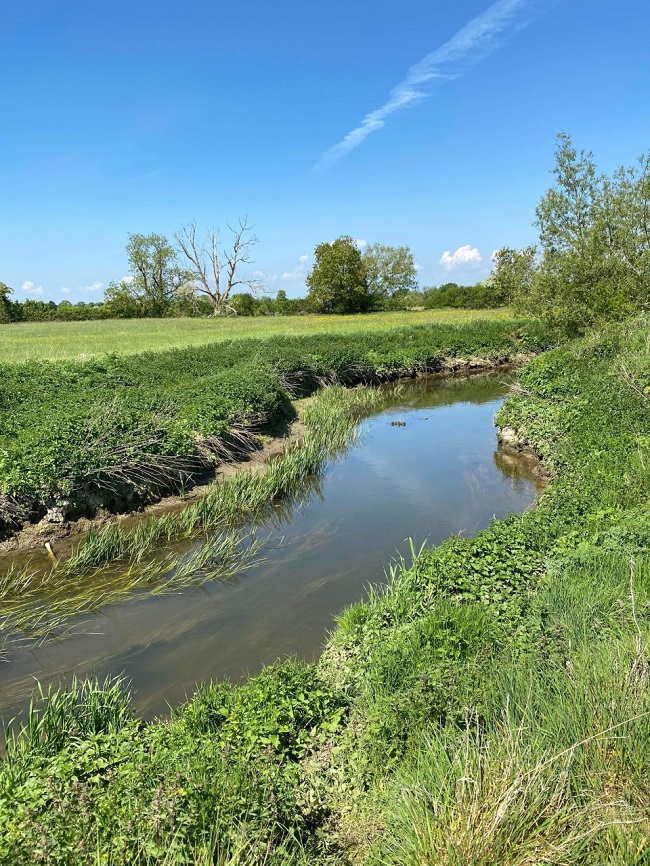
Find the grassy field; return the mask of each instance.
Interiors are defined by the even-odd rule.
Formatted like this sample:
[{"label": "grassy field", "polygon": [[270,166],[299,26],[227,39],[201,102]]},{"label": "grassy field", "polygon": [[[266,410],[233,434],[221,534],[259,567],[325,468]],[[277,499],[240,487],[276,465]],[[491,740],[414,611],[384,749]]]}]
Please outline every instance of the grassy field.
[{"label": "grassy field", "polygon": [[55,360],[73,359],[84,360],[108,353],[130,354],[246,338],[262,338],[279,335],[346,334],[357,332],[379,331],[422,324],[457,323],[488,319],[497,320],[509,318],[512,314],[508,308],[494,310],[439,310],[339,316],[299,316],[285,317],[198,319],[184,318],[71,322],[35,322],[0,326],[0,362],[11,363],[42,359]]}]

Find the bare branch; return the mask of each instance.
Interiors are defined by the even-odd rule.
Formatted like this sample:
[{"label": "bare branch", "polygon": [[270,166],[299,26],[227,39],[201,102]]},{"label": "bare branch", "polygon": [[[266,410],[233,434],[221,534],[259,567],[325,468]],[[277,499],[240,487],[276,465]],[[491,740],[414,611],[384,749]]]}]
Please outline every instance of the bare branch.
[{"label": "bare branch", "polygon": [[232,247],[227,251],[220,248],[219,230],[213,229],[207,232],[203,244],[197,240],[195,221],[183,227],[175,236],[179,249],[190,263],[192,267],[192,274],[197,290],[211,299],[213,306],[213,314],[218,315],[224,312],[236,312],[229,303],[232,291],[236,286],[245,285],[254,292],[258,292],[263,288],[261,280],[239,276],[238,271],[242,266],[253,262],[249,250],[259,242],[256,235],[248,236],[252,229],[247,218],[242,218],[236,226],[227,225],[233,236]]}]

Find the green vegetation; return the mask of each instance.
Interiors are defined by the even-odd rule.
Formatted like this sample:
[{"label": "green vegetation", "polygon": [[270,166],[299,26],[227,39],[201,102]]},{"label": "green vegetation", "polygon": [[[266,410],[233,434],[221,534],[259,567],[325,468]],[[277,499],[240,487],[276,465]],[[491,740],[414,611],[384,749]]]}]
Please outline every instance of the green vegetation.
[{"label": "green vegetation", "polygon": [[290,337],[328,334],[349,335],[375,332],[422,325],[454,325],[486,320],[499,321],[514,318],[508,309],[494,310],[443,310],[412,312],[390,312],[367,314],[361,319],[356,315],[334,316],[304,316],[251,318],[247,317],[195,319],[185,318],[66,322],[26,322],[3,330],[0,342],[0,363],[20,363],[39,360],[87,360],[107,354],[124,355],[247,339],[263,339],[282,336]]},{"label": "green vegetation", "polygon": [[542,332],[521,322],[502,320],[360,333],[214,343],[206,346],[131,356],[112,355],[82,363],[60,362],[2,366],[0,386],[0,518],[7,533],[27,520],[47,514],[52,521],[102,508],[122,511],[190,483],[199,474],[248,444],[253,433],[292,416],[291,395],[312,393],[322,382],[362,383],[441,369],[447,360],[474,356],[499,362],[546,344]]},{"label": "green vegetation", "polygon": [[[384,398],[379,389],[330,387],[323,390],[303,409],[302,418],[308,429],[303,438],[265,465],[264,471],[243,470],[226,479],[214,482],[201,498],[180,511],[146,519],[132,528],[112,524],[90,532],[68,559],[57,562],[46,572],[30,567],[10,570],[0,581],[0,631],[7,636],[6,649],[19,634],[40,639],[62,634],[68,618],[129,598],[166,594],[187,586],[241,574],[260,555],[257,538],[247,538],[246,527],[273,517],[278,503],[289,504],[307,486],[315,486],[325,461],[351,444],[359,433],[356,423],[360,416],[379,406]],[[179,542],[197,538],[189,551]]]},{"label": "green vegetation", "polygon": [[315,249],[315,263],[306,280],[309,291],[306,301],[313,311],[328,314],[364,312],[374,310],[407,308],[408,301],[417,289],[417,271],[413,255],[407,246],[393,247],[377,243],[366,245],[362,252],[358,243],[349,236],[343,236],[330,243],[321,243]]},{"label": "green vegetation", "polygon": [[308,297],[316,312],[341,314],[363,312],[373,308],[373,297],[370,292],[368,277],[361,254],[355,241],[350,236],[341,236],[331,243],[321,243],[315,247],[315,265],[305,280],[310,290]]},{"label": "green vegetation", "polygon": [[542,198],[536,209],[536,225],[539,230],[539,261],[534,260],[535,248],[528,248],[518,253],[505,247],[500,253],[492,280],[496,289],[515,302],[519,309],[543,319],[555,327],[570,334],[582,333],[588,326],[623,318],[648,307],[650,295],[650,154],[643,155],[635,165],[618,169],[610,175],[600,174],[590,152],[577,152],[569,135],[559,134],[556,152],[555,183]]},{"label": "green vegetation", "polygon": [[391,584],[342,613],[321,661],[315,666],[287,662],[270,667],[241,687],[208,683],[168,721],[143,726],[130,717],[124,690],[112,684],[76,684],[67,696],[57,692],[36,703],[22,730],[14,730],[0,774],[0,862],[88,864],[425,864],[647,864],[650,833],[650,527],[648,492],[650,488],[650,317],[642,316],[548,352],[528,365],[498,419],[542,455],[555,479],[535,510],[496,523],[473,539],[454,538],[393,567]]}]

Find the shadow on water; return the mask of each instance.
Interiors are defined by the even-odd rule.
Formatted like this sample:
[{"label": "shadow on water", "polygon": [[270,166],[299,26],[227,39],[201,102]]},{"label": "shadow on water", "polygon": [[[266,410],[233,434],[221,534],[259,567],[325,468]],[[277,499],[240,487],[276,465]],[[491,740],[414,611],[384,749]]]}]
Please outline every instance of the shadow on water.
[{"label": "shadow on water", "polygon": [[[410,537],[418,548],[424,541],[434,544],[455,533],[473,535],[495,518],[524,510],[534,502],[539,484],[529,464],[495,450],[496,438],[492,419],[507,390],[506,375],[502,372],[445,379],[430,377],[385,385],[386,408],[364,420],[364,433],[358,445],[327,466],[321,475],[308,478],[290,497],[273,504],[253,529],[262,554],[239,580],[215,581],[160,597],[135,597],[74,619],[68,638],[40,643],[27,639],[12,649],[9,663],[0,663],[0,712],[6,719],[25,707],[37,678],[45,684],[83,675],[125,674],[132,682],[137,710],[146,718],[166,711],[167,705],[181,702],[202,679],[237,678],[289,654],[308,659],[316,658],[335,613],[362,596],[365,585],[385,580],[385,569],[392,556],[408,550]],[[189,549],[201,541],[185,543]]]}]

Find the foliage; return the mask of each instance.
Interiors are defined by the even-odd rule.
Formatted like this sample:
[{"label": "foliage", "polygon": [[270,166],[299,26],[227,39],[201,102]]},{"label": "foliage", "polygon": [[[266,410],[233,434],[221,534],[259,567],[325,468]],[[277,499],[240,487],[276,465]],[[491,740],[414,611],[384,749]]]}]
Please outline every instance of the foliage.
[{"label": "foliage", "polygon": [[[650,274],[650,155],[642,156],[636,165],[628,168],[621,167],[609,176],[599,173],[591,153],[574,149],[570,135],[562,133],[558,137],[554,172],[555,184],[543,196],[536,209],[541,259],[532,279],[527,276],[520,284],[517,300],[518,307],[572,333],[581,332],[590,325],[624,317],[648,306]],[[520,254],[525,262],[528,253],[525,249]]]},{"label": "foliage", "polygon": [[389,299],[417,290],[417,272],[414,256],[407,246],[392,247],[378,243],[366,245],[362,253],[362,261],[365,269],[369,292],[373,299],[373,307],[379,307]]},{"label": "foliage", "polygon": [[82,363],[66,362],[3,366],[0,388],[0,491],[29,505],[29,510],[41,517],[49,508],[68,514],[102,507],[120,511],[185,483],[201,470],[216,463],[233,427],[261,429],[265,423],[273,424],[291,412],[287,389],[309,393],[322,381],[367,382],[440,369],[444,358],[476,356],[503,360],[535,344],[535,329],[518,331],[515,322],[497,322],[412,328],[375,333],[242,341],[132,356],[111,356]]},{"label": "foliage", "polygon": [[315,249],[315,264],[305,280],[309,289],[308,299],[316,311],[324,313],[355,313],[369,310],[373,306],[366,269],[360,252],[354,240],[348,236],[341,236],[333,242],[319,244]]},{"label": "foliage", "polygon": [[0,282],[0,324],[12,322],[15,317],[13,309],[13,305],[9,297],[12,294],[13,290],[3,282]]},{"label": "foliage", "polygon": [[421,304],[427,309],[456,309],[461,308],[481,310],[504,306],[506,301],[499,288],[495,287],[493,282],[489,279],[481,283],[471,286],[461,286],[455,283],[446,283],[437,288],[433,287],[425,288],[421,295]]},{"label": "foliage", "polygon": [[178,263],[177,252],[164,236],[153,233],[148,235],[136,234],[129,234],[126,249],[130,268],[133,275],[132,294],[151,315],[162,315],[169,307],[178,289],[192,278],[191,272],[180,267]]},{"label": "foliage", "polygon": [[517,250],[507,247],[500,248],[494,255],[494,268],[488,283],[493,291],[493,296],[503,305],[511,305],[519,298],[530,294],[531,287],[535,272],[537,249],[533,246],[529,246],[521,250]]}]

